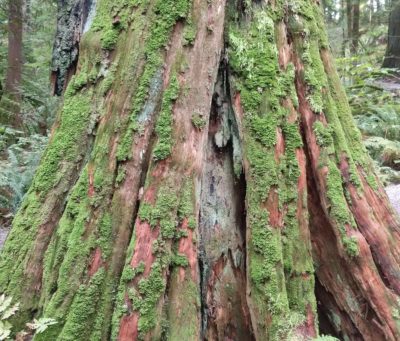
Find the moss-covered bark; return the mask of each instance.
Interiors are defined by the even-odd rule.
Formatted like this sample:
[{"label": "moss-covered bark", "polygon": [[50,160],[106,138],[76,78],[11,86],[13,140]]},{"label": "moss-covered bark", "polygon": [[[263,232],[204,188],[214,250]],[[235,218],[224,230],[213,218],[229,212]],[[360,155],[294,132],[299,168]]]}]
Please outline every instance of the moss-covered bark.
[{"label": "moss-covered bark", "polygon": [[77,69],[64,95],[64,105],[53,131],[52,139],[0,257],[0,288],[22,303],[15,323],[19,324],[41,314],[59,321],[34,340],[158,340],[239,339],[260,340],[313,339],[319,334],[318,320],[323,330],[345,339],[392,340],[399,339],[399,225],[377,180],[351,116],[350,109],[333,66],[318,4],[307,0],[284,2],[157,0],[113,1],[97,0],[95,20],[81,38]]}]

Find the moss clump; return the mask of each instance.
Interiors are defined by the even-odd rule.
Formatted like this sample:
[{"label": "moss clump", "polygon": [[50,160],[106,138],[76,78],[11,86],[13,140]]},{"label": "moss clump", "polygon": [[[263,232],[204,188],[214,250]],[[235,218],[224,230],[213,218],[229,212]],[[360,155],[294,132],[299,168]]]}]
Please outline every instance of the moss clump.
[{"label": "moss clump", "polygon": [[87,323],[82,323],[82,319],[87,322],[93,321],[95,315],[98,302],[100,301],[102,284],[105,278],[105,272],[103,267],[93,276],[88,285],[81,285],[78,290],[75,296],[71,306],[70,312],[67,316],[65,325],[57,339],[65,341],[73,341],[81,339],[88,339],[92,332],[91,328],[87,328]]},{"label": "moss clump", "polygon": [[190,177],[184,182],[183,189],[181,194],[181,198],[178,209],[178,216],[181,222],[186,218],[188,220],[188,227],[192,229],[196,229],[197,223],[195,214],[194,201],[194,190],[193,181]]},{"label": "moss clump", "polygon": [[183,45],[186,46],[192,46],[195,40],[197,32],[197,28],[192,25],[186,25],[184,29],[183,38]]},{"label": "moss clump", "polygon": [[158,137],[158,141],[156,146],[153,152],[153,158],[156,160],[162,160],[166,158],[170,155],[172,148],[173,138],[172,134],[173,112],[172,110],[174,101],[178,98],[180,86],[178,80],[175,74],[171,78],[170,83],[164,94],[160,116],[157,122],[155,130]]},{"label": "moss clump", "polygon": [[115,46],[117,42],[119,34],[119,30],[118,30],[114,28],[107,29],[109,30],[104,31],[101,37],[101,47],[106,50],[112,50]]},{"label": "moss clump", "polygon": [[105,261],[111,254],[112,250],[110,244],[111,246],[110,240],[111,242],[113,238],[112,233],[112,218],[110,214],[111,213],[105,213],[101,220],[100,221],[98,227],[98,234],[96,242],[97,245],[100,249],[102,253],[102,257]]},{"label": "moss clump", "polygon": [[179,254],[175,254],[172,256],[171,263],[173,266],[182,267],[186,267],[189,265],[187,257],[184,255]]},{"label": "moss clump", "polygon": [[173,238],[175,234],[176,230],[175,215],[178,204],[178,200],[177,193],[173,190],[167,186],[164,186],[159,189],[157,196],[157,200],[155,206],[144,202],[140,207],[138,216],[139,215],[140,219],[148,221],[152,227],[160,226],[161,232],[163,238]]},{"label": "moss clump", "polygon": [[354,238],[348,238],[346,230],[346,226],[356,226],[353,216],[352,216],[347,204],[346,197],[344,196],[342,178],[339,170],[333,161],[329,161],[328,164],[329,172],[327,176],[327,196],[330,202],[331,207],[330,214],[332,218],[336,221],[342,240],[342,242],[349,256],[353,257],[358,255],[358,249],[357,240]]},{"label": "moss clump", "polygon": [[123,182],[125,178],[126,174],[126,170],[125,168],[120,166],[119,168],[118,166],[118,174],[116,178],[116,186],[117,186]]},{"label": "moss clump", "polygon": [[118,145],[117,154],[116,156],[118,161],[125,161],[131,159],[132,155],[133,135],[133,133],[139,131],[138,125],[136,122],[132,122],[128,127],[121,141]]},{"label": "moss clump", "polygon": [[138,284],[138,292],[139,296],[135,299],[133,299],[133,306],[135,310],[139,311],[140,315],[138,326],[139,333],[144,334],[154,328],[157,322],[156,307],[158,300],[165,290],[166,284],[163,277],[161,264],[156,262],[152,266],[150,274],[147,278],[142,278]]},{"label": "moss clump", "polygon": [[355,237],[349,237],[345,236],[344,238],[343,236],[343,244],[348,254],[352,257],[357,257],[359,254],[359,248],[357,240]]},{"label": "moss clump", "polygon": [[41,163],[38,169],[32,185],[33,189],[44,195],[59,181],[63,174],[60,170],[61,166],[61,159],[68,162],[75,163],[82,149],[82,143],[85,139],[87,131],[86,131],[91,115],[91,106],[90,104],[91,92],[84,92],[71,96],[66,95],[58,129],[55,132],[47,149],[46,150]]},{"label": "moss clump", "polygon": [[314,131],[317,138],[317,142],[319,146],[324,147],[328,147],[333,145],[333,142],[332,131],[330,127],[325,127],[323,123],[320,121],[316,121],[313,126]]},{"label": "moss clump", "polygon": [[115,80],[118,65],[117,63],[113,63],[107,72],[106,76],[103,81],[101,85],[101,92],[105,95],[111,88]]},{"label": "moss clump", "polygon": [[205,119],[197,113],[194,113],[191,120],[194,127],[200,130],[204,128],[205,127],[207,123]]},{"label": "moss clump", "polygon": [[79,90],[83,88],[88,82],[89,80],[88,76],[86,72],[81,72],[71,78],[70,85],[70,91],[74,93]]}]

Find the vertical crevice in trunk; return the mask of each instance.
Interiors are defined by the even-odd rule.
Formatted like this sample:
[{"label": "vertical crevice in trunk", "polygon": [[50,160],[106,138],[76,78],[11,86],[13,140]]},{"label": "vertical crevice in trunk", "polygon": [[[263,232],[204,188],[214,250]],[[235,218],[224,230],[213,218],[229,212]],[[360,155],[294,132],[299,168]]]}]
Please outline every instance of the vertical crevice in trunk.
[{"label": "vertical crevice in trunk", "polygon": [[201,294],[202,338],[206,340],[222,340],[226,339],[243,340],[253,340],[249,311],[246,301],[246,281],[245,202],[246,181],[241,173],[241,153],[238,141],[238,132],[230,98],[227,66],[224,57],[220,65],[218,77],[215,87],[210,116],[209,129],[203,172],[200,214],[200,243],[199,258]]},{"label": "vertical crevice in trunk", "polygon": [[[318,187],[312,167],[310,151],[302,128],[307,162],[307,173],[308,203],[311,235],[313,251],[313,258],[316,265],[315,295],[318,303],[319,328],[321,334],[330,335],[346,340],[363,340],[363,335],[367,335],[372,340],[387,339],[379,318],[374,309],[363,295],[357,295],[361,289],[352,276],[352,270],[337,247],[337,238],[333,231],[333,227],[322,206]],[[349,310],[359,309],[359,315],[355,320]],[[371,328],[372,324],[376,327]]]},{"label": "vertical crevice in trunk", "polygon": [[[318,312],[319,330],[320,334],[332,336],[337,338],[340,340],[349,340],[360,341],[364,340],[348,315],[345,315],[341,309],[338,306],[333,295],[325,289],[325,288],[319,281],[317,277],[315,283],[316,281],[315,291],[318,302],[317,308]],[[348,334],[349,330],[352,330],[352,334]]]}]

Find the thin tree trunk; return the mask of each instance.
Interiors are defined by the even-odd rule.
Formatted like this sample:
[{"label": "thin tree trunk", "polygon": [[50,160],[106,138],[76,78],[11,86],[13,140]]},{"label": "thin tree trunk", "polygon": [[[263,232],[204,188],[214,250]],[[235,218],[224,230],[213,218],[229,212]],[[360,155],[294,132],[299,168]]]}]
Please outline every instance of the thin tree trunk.
[{"label": "thin tree trunk", "polygon": [[353,22],[353,21],[352,0],[346,0],[346,9],[347,27],[347,43],[349,47],[350,51],[351,51],[352,38]]},{"label": "thin tree trunk", "polygon": [[315,1],[294,4],[230,1],[148,0],[129,5],[98,1],[96,19],[80,41],[77,69],[64,95],[64,106],[55,125],[49,146],[0,256],[0,288],[22,303],[15,323],[22,325],[34,316],[54,317],[59,321],[34,340],[228,340],[309,340],[324,332],[351,340],[398,340],[400,226],[377,179],[354,122],[330,54],[320,8]]},{"label": "thin tree trunk", "polygon": [[21,116],[21,93],[20,89],[22,77],[23,54],[22,49],[23,23],[23,0],[8,0],[8,54],[6,78],[5,82],[4,91],[0,105],[0,122],[4,124],[8,124],[20,129],[23,124]]},{"label": "thin tree trunk", "polygon": [[341,55],[343,58],[346,57],[347,38],[347,34],[346,19],[347,18],[346,11],[346,4],[345,0],[341,0],[340,3],[341,7],[340,8],[340,19],[339,21],[341,25],[342,31],[342,38]]},{"label": "thin tree trunk", "polygon": [[352,55],[356,55],[358,51],[359,42],[360,34],[359,30],[360,26],[360,0],[352,0],[352,19],[351,40],[351,45],[350,50]]},{"label": "thin tree trunk", "polygon": [[400,68],[400,3],[397,3],[393,8],[390,14],[388,29],[388,43],[386,51],[385,58],[383,63],[383,67],[392,68]]}]

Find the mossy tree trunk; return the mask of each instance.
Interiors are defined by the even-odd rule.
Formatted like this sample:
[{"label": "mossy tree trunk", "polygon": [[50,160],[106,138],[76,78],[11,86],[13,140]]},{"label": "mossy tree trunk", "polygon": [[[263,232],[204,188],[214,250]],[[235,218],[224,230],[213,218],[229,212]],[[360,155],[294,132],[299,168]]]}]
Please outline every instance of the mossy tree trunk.
[{"label": "mossy tree trunk", "polygon": [[395,2],[390,13],[389,19],[388,32],[388,43],[386,51],[385,58],[383,63],[383,67],[392,68],[400,68],[400,2]]},{"label": "mossy tree trunk", "polygon": [[16,323],[22,324],[37,315],[55,318],[59,322],[34,340],[200,340],[258,340],[313,339],[320,331],[351,340],[399,340],[400,248],[399,225],[362,144],[331,57],[318,3],[308,0],[291,2],[178,0],[115,1],[99,0],[95,6],[96,17],[80,40],[78,65],[64,95],[64,105],[55,125],[49,145],[0,256],[0,288],[22,303]]}]

